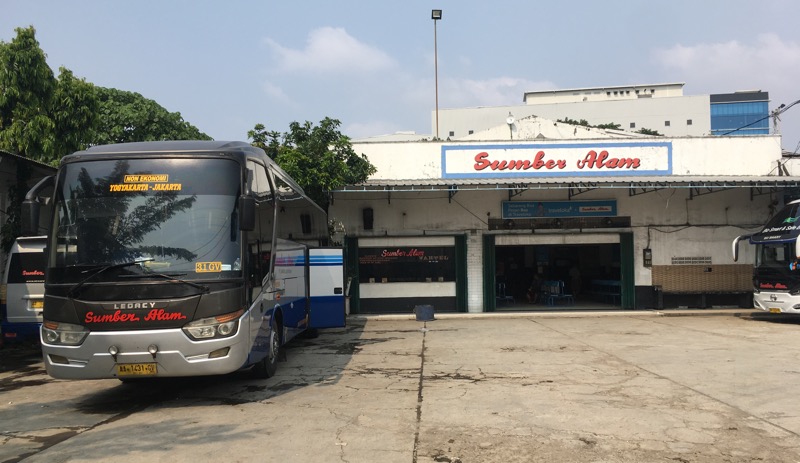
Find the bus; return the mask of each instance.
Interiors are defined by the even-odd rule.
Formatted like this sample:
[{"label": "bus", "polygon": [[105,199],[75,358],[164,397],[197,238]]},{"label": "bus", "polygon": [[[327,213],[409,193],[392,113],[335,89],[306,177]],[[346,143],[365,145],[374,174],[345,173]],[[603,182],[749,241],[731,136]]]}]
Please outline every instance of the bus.
[{"label": "bus", "polygon": [[0,329],[3,341],[7,344],[38,341],[38,334],[42,319],[44,296],[45,255],[44,251],[46,236],[18,237],[10,249],[0,287]]},{"label": "bus", "polygon": [[734,262],[739,260],[739,243],[745,240],[754,245],[755,257],[753,275],[753,303],[755,308],[772,313],[800,313],[800,234],[800,199],[789,203],[771,218],[767,222],[758,233],[741,235],[734,239],[732,249]]},{"label": "bus", "polygon": [[274,375],[283,346],[304,331],[344,325],[343,263],[341,249],[327,247],[329,234],[326,213],[305,195],[302,189],[260,149],[243,142],[203,141],[162,141],[97,146],[65,156],[55,175],[42,180],[27,193],[22,210],[23,233],[35,234],[42,228],[48,230],[43,315],[40,337],[46,370],[53,378],[78,379],[165,377],[220,375],[246,369],[262,379]]}]

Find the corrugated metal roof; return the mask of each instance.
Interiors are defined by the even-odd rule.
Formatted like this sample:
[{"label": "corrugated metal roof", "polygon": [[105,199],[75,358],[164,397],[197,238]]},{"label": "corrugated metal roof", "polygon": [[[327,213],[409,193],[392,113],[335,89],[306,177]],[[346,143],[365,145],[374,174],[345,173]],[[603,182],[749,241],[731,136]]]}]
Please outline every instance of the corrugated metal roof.
[{"label": "corrugated metal roof", "polygon": [[800,187],[800,177],[794,176],[656,176],[648,177],[636,176],[624,177],[620,176],[612,177],[545,177],[529,179],[415,179],[371,180],[363,184],[346,186],[334,191],[334,193],[345,193],[388,190],[397,191],[418,191],[457,190],[461,191],[478,190],[548,189],[576,188],[729,188]]},{"label": "corrugated metal roof", "polygon": [[9,156],[21,161],[26,162],[32,165],[36,166],[55,172],[56,168],[54,167],[36,160],[29,158],[4,150],[0,150],[0,156]]}]

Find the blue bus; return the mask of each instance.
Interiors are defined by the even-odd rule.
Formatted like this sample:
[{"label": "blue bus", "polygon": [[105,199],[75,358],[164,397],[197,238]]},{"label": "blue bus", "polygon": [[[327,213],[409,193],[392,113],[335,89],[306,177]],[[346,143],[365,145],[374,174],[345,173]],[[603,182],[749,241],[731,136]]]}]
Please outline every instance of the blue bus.
[{"label": "blue bus", "polygon": [[55,378],[76,379],[163,377],[217,375],[247,369],[262,379],[274,375],[282,347],[305,330],[345,325],[342,250],[327,248],[329,234],[326,214],[262,150],[243,142],[203,141],[163,141],[96,146],[64,157],[56,174],[41,181],[27,193],[22,212],[25,233],[36,234],[41,222],[48,231],[41,343],[46,371]]}]

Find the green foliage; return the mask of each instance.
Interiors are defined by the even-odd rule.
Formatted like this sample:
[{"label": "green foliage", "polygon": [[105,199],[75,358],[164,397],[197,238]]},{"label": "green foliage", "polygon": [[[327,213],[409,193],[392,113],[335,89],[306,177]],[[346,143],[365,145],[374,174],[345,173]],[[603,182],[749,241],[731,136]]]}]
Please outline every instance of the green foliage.
[{"label": "green foliage", "polygon": [[563,119],[557,119],[557,122],[587,127],[591,127],[587,120],[583,119],[579,121],[568,118],[570,117],[566,117]]},{"label": "green foliage", "polygon": [[557,122],[580,126],[594,128],[605,129],[618,130],[622,130],[621,124],[616,123],[607,123],[596,125],[591,125],[588,121],[584,119],[576,120],[570,119],[568,116],[563,119],[557,119]]},{"label": "green foliage", "polygon": [[68,120],[57,110],[76,104],[70,99],[74,96],[82,98],[80,88],[74,93],[68,86],[78,83],[69,72],[62,69],[63,81],[57,80],[46,61],[46,57],[35,37],[34,27],[16,29],[17,35],[10,43],[0,42],[0,148],[46,163],[55,163],[62,154],[57,151],[62,142],[56,142],[59,134],[66,132],[66,127],[60,126]]},{"label": "green foliage", "polygon": [[[170,113],[158,104],[135,93],[98,87],[74,76],[71,70],[61,67],[57,79],[46,61],[46,56],[35,37],[35,28],[16,28],[16,37],[8,43],[0,42],[0,149],[47,164],[56,165],[64,155],[98,144],[138,141],[180,139],[211,139],[183,119],[179,113]],[[10,188],[6,223],[2,228],[2,243],[9,246],[19,234],[19,210],[31,176],[30,169],[18,166],[17,181]]]},{"label": "green foliage", "polygon": [[183,120],[179,112],[170,112],[151,99],[147,99],[138,93],[125,91],[109,88],[97,87],[96,91],[99,101],[99,109],[100,121],[97,133],[92,143],[97,145],[115,143],[167,140],[211,140],[209,136],[201,132],[194,126]]},{"label": "green foliage", "polygon": [[324,209],[329,205],[328,192],[345,185],[362,183],[377,171],[364,154],[359,155],[353,150],[350,139],[339,131],[340,120],[325,118],[316,126],[307,120],[303,125],[297,122],[291,122],[289,132],[281,134],[274,131],[267,131],[263,124],[258,124],[247,134],[253,145],[262,148],[273,159],[303,188],[307,195]]},{"label": "green foliage", "polygon": [[641,128],[634,133],[637,133],[646,135],[657,136],[663,136],[662,134],[655,130],[653,130],[645,128]]}]

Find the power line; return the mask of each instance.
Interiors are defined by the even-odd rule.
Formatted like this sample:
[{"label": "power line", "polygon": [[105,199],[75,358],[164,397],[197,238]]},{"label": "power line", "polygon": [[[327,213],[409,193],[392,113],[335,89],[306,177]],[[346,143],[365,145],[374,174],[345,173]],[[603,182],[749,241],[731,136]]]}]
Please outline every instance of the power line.
[{"label": "power line", "polygon": [[778,116],[783,113],[796,104],[800,103],[800,100],[798,100],[793,102],[788,105],[782,104],[770,114],[764,117],[745,125],[722,134],[720,135],[723,136],[728,135],[756,124],[772,117],[778,119]]}]

